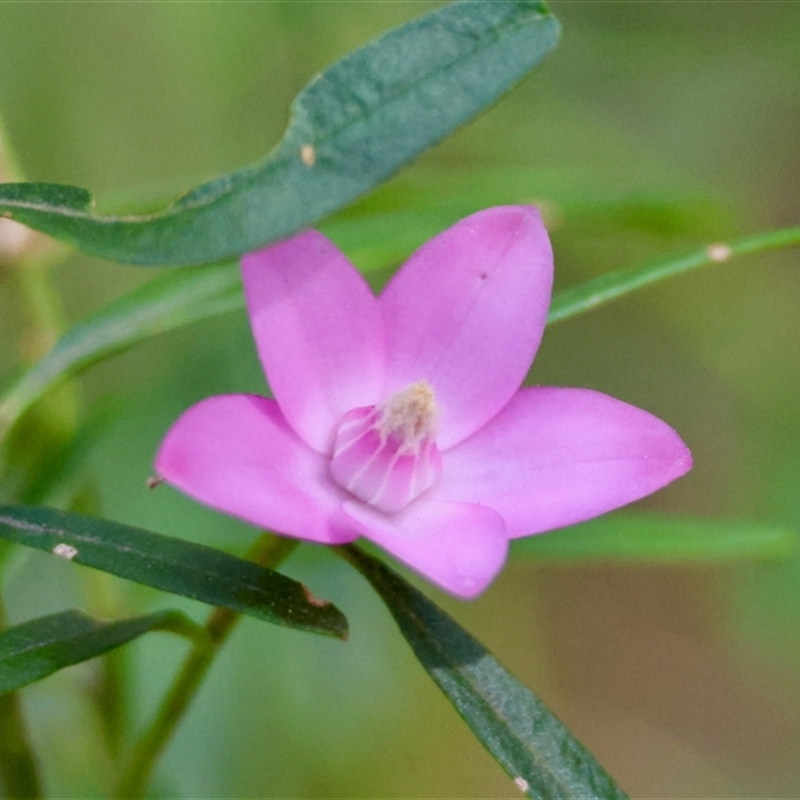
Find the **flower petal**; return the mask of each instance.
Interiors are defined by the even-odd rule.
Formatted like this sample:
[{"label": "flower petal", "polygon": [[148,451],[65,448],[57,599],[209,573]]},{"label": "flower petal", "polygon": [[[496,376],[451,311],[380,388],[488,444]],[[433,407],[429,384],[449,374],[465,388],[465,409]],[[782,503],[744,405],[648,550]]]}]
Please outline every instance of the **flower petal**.
[{"label": "flower petal", "polygon": [[425,378],[433,388],[441,411],[437,442],[443,450],[469,436],[487,422],[507,403],[526,375],[541,338],[549,304],[552,281],[552,254],[547,234],[536,208],[525,206],[491,208],[466,218],[422,246],[392,279],[378,300],[386,324],[387,350],[387,395]]},{"label": "flower petal", "polygon": [[469,439],[443,454],[442,481],[432,490],[436,498],[484,504],[502,514],[511,538],[537,533],[588,519],[646,496],[669,483],[691,469],[691,454],[676,432],[664,422],[642,410],[598,392],[579,389],[529,388],[520,390],[495,418]]},{"label": "flower petal", "polygon": [[334,427],[345,413],[355,407],[375,404],[380,398],[383,387],[385,358],[383,324],[376,299],[365,281],[336,246],[317,231],[307,231],[242,258],[242,267],[246,298],[257,349],[273,393],[290,425],[309,444],[323,454],[330,452]]},{"label": "flower petal", "polygon": [[193,406],[181,416],[168,432],[160,447],[155,464],[156,472],[174,486],[202,503],[279,533],[323,543],[342,543],[356,538],[330,524],[345,495],[328,477],[328,460],[309,447],[290,429],[274,400],[250,395],[224,395],[209,398]]},{"label": "flower petal", "polygon": [[506,559],[508,543],[502,518],[490,509],[466,503],[438,502],[421,498],[399,513],[391,516],[383,514],[366,505],[353,500],[346,501],[342,507],[343,515],[357,531],[445,590],[459,597],[472,598],[481,593],[497,575]]}]

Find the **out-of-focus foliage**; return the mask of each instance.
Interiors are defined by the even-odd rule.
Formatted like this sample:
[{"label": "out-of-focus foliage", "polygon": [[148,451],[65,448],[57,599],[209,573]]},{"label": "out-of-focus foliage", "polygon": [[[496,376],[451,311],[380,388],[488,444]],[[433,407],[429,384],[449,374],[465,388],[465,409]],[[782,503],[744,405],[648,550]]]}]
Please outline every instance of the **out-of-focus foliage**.
[{"label": "out-of-focus foliage", "polygon": [[[374,195],[329,223],[331,233],[378,287],[409,250],[466,212],[497,202],[540,202],[553,235],[559,289],[608,272],[799,221],[800,175],[795,134],[800,127],[800,8],[791,3],[555,3],[565,31],[562,45],[532,80]],[[513,566],[477,604],[444,605],[549,704],[629,792],[636,796],[795,796],[800,790],[800,696],[795,678],[800,661],[800,559],[722,567]],[[0,4],[0,108],[28,179],[88,186],[98,194],[100,211],[149,196],[156,200],[260,157],[281,136],[291,99],[314,73],[387,27],[416,16],[433,3]],[[300,548],[285,570],[332,599],[349,617],[353,636],[347,645],[247,620],[230,642],[161,767],[160,796],[510,796],[515,790],[478,746],[399,641],[388,615],[348,567],[311,548]],[[731,261],[650,289],[548,331],[530,377],[531,382],[591,386],[642,406],[675,425],[693,449],[696,467],[688,477],[645,503],[649,510],[800,527],[800,423],[795,404],[800,391],[800,269],[796,250]],[[152,341],[87,373],[87,444],[68,452],[79,477],[39,476],[40,500],[75,495],[118,521],[244,551],[254,532],[166,490],[145,490],[155,446],[178,412],[206,394],[264,389],[245,316],[234,313]],[[50,758],[45,776],[52,795],[93,795],[108,785],[113,755],[104,746],[102,721],[82,698],[103,684],[97,665],[84,665],[25,691],[36,743]],[[6,599],[12,624],[78,604],[97,616],[119,618],[168,601],[100,576],[80,578],[57,559],[14,551],[7,566]],[[57,273],[71,321],[139,284],[143,274],[74,255]],[[152,711],[185,646],[168,636],[134,642],[126,678],[143,700],[121,713],[136,728]],[[0,277],[0,370],[10,370],[34,347],[12,285]],[[375,235],[352,235],[372,217]],[[403,234],[381,245],[386,224]],[[197,617],[196,603],[175,604]]]}]

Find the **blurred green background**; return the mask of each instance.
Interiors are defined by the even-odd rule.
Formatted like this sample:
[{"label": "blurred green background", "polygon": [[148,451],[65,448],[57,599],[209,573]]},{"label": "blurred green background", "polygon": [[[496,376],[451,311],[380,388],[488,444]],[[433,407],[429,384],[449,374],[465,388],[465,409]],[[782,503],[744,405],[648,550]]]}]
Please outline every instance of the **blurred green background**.
[{"label": "blurred green background", "polygon": [[[402,212],[403,250],[380,238],[341,242],[378,287],[413,246],[469,211],[500,202],[540,201],[553,236],[559,289],[623,266],[636,265],[749,233],[800,223],[800,4],[764,2],[556,2],[551,6],[564,25],[563,43],[539,71],[479,120],[440,146],[341,218],[345,221],[390,208]],[[511,565],[488,592],[473,604],[437,599],[554,709],[629,793],[640,798],[800,796],[800,556],[778,562],[694,567]],[[398,2],[0,3],[0,111],[28,179],[88,186],[104,208],[126,208],[138,198],[167,198],[199,181],[261,158],[282,133],[290,100],[314,73],[387,28],[421,14],[435,4]],[[349,614],[353,636],[347,645],[246,620],[234,634],[158,771],[154,794],[167,797],[514,797],[517,791],[432,686],[362,579],[327,553],[305,546],[284,567]],[[593,387],[649,409],[676,427],[693,450],[696,467],[687,477],[641,505],[664,513],[777,522],[800,528],[800,255],[796,249],[742,259],[659,285],[548,330],[529,380],[536,383]],[[75,472],[49,503],[81,490],[82,504],[117,520],[243,552],[253,531],[164,489],[144,488],[159,439],[183,408],[210,393],[265,390],[243,311],[158,338],[90,371],[82,382],[82,409],[88,421]],[[89,697],[98,687],[98,666],[69,669],[23,692],[51,797],[101,797],[114,769]],[[12,622],[75,605],[116,616],[143,607],[181,607],[202,620],[205,609],[28,552],[15,552],[6,573],[5,598]],[[72,254],[54,274],[69,321],[80,317],[154,274]],[[125,714],[131,731],[147,720],[186,646],[161,634],[129,646],[119,664],[138,699]],[[0,271],[0,369],[11,370],[26,353],[28,321],[12,281]]]}]

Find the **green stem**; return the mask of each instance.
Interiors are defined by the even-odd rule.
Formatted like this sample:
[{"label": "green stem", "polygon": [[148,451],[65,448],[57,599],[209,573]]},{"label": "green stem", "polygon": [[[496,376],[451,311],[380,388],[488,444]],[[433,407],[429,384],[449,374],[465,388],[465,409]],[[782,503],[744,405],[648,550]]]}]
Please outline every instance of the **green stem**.
[{"label": "green stem", "polygon": [[[196,644],[185,660],[178,675],[163,701],[153,721],[134,747],[132,754],[115,787],[113,796],[117,798],[143,798],[152,771],[157,760],[182,719],[215,657],[240,618],[242,614],[225,608],[216,608],[211,612],[205,627],[208,637],[205,642]],[[248,555],[249,559],[260,565],[275,568],[289,556],[300,542],[265,533],[256,543]]]},{"label": "green stem", "polygon": [[[38,798],[43,797],[36,762],[28,736],[19,696],[16,692],[0,696],[0,773],[6,796],[13,798]],[[0,119],[0,180],[5,180],[9,177],[20,178],[16,163],[8,148],[4,126]],[[12,269],[19,279],[25,268],[26,251],[24,247],[20,252],[14,254],[13,259],[0,265]],[[5,608],[0,596],[0,629],[6,626]],[[48,325],[47,331],[52,339],[56,338],[59,331]],[[40,357],[47,349],[34,353],[34,359]],[[28,301],[28,292],[23,288],[23,300]],[[54,307],[48,306],[48,312]],[[38,310],[32,317],[37,316]]]},{"label": "green stem", "polygon": [[[6,259],[0,265],[13,278],[27,321],[18,343],[18,350],[23,364],[34,364],[45,356],[57,342],[65,326],[64,311],[61,299],[52,281],[49,267],[68,251],[34,231],[23,229],[27,234],[20,243],[4,254]],[[58,391],[44,398],[39,407],[38,438],[44,438],[57,445],[73,436],[77,427],[78,415],[77,395],[74,385],[65,384]],[[24,177],[8,144],[8,138],[0,118],[0,181],[6,180],[23,181]],[[36,449],[25,446],[27,450]]]},{"label": "green stem", "polygon": [[[10,693],[0,696],[0,776],[6,796],[10,798],[43,798],[37,767],[28,738],[18,693]],[[5,612],[0,598],[0,628],[6,627]]]},{"label": "green stem", "polygon": [[700,251],[675,259],[671,258],[655,264],[637,268],[624,269],[605,274],[578,286],[562,291],[555,295],[551,304],[547,322],[552,324],[582,313],[631,292],[662,280],[703,266],[726,262],[733,257],[764,251],[800,245],[800,226],[753,235],[728,244],[723,243],[713,244]]}]

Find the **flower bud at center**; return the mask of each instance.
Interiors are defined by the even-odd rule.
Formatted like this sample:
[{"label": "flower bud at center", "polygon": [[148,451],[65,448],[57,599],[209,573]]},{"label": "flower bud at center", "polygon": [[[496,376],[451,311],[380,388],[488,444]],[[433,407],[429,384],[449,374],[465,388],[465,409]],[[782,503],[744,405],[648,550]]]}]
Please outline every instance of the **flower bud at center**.
[{"label": "flower bud at center", "polygon": [[421,380],[392,395],[379,405],[354,409],[346,413],[338,425],[330,468],[332,477],[342,487],[363,501],[386,513],[394,513],[402,509],[437,481],[441,473],[441,458],[435,439],[438,416],[438,408],[433,390],[426,380]]}]

